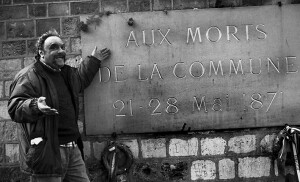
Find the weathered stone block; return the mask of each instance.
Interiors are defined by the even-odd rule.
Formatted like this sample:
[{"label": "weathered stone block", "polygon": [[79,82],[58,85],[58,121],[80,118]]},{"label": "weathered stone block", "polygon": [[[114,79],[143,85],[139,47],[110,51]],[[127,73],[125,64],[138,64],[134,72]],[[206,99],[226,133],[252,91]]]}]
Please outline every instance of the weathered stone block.
[{"label": "weathered stone block", "polygon": [[[289,4],[299,4],[300,2],[299,0],[261,0],[263,1],[259,4],[256,5],[277,5],[282,4],[280,5]],[[251,0],[247,0],[249,1]]]},{"label": "weathered stone block", "polygon": [[246,153],[251,152],[256,150],[256,136],[254,135],[245,135],[243,136],[239,136],[231,138],[228,142],[229,150],[230,151],[232,151],[236,153]]},{"label": "weathered stone block", "polygon": [[275,176],[278,176],[279,174],[278,167],[278,163],[277,159],[275,160],[274,161],[274,172]]},{"label": "weathered stone block", "polygon": [[134,158],[137,159],[138,159],[139,155],[139,148],[138,143],[136,139],[132,139],[134,140],[128,140],[120,142],[129,147],[130,151],[131,151]]},{"label": "weathered stone block", "polygon": [[3,98],[4,96],[4,82],[2,81],[0,81],[0,98]]},{"label": "weathered stone block", "polygon": [[22,40],[18,41],[12,41],[2,42],[2,55],[3,57],[12,56],[18,56],[26,54],[26,44],[25,40]]},{"label": "weathered stone block", "polygon": [[47,11],[47,5],[45,4],[31,4],[27,7],[29,7],[29,17],[46,17],[47,13],[46,15],[47,12],[46,9]]},{"label": "weathered stone block", "polygon": [[61,0],[39,0],[39,2],[59,2]]},{"label": "weathered stone block", "polygon": [[168,10],[172,9],[172,0],[154,0],[153,3],[153,10]]},{"label": "weathered stone block", "polygon": [[71,2],[71,15],[88,14],[90,14],[96,11],[99,7],[99,2],[97,1],[88,1],[86,2]]},{"label": "weathered stone block", "polygon": [[148,0],[129,0],[129,12],[137,12],[146,11],[150,11],[150,1]]},{"label": "weathered stone block", "polygon": [[27,54],[30,55],[35,55],[37,51],[36,46],[37,39],[33,39],[35,40],[27,40]]},{"label": "weathered stone block", "polygon": [[224,4],[221,4],[225,7],[237,7],[242,5],[241,2],[243,1],[239,0],[226,0],[222,2]]},{"label": "weathered stone block", "polygon": [[81,120],[78,118],[77,122],[79,131],[81,135],[84,135],[84,124],[83,120]]},{"label": "weathered stone block", "polygon": [[19,5],[17,6],[1,6],[0,9],[0,20],[17,19],[23,18],[27,18],[27,9],[26,5]]},{"label": "weathered stone block", "polygon": [[191,180],[200,180],[198,179],[205,180],[212,180],[216,178],[216,166],[214,162],[209,160],[197,160],[192,162],[191,171]]},{"label": "weathered stone block", "polygon": [[91,156],[91,145],[90,141],[83,141],[84,149],[84,156],[85,160],[89,159]]},{"label": "weathered stone block", "polygon": [[272,152],[273,150],[273,142],[276,136],[276,134],[271,134],[273,135],[267,135],[261,140],[260,145],[262,152]]},{"label": "weathered stone block", "polygon": [[153,139],[145,140],[141,140],[141,150],[143,158],[159,158],[166,157],[166,140],[163,138],[159,138],[161,139]]},{"label": "weathered stone block", "polygon": [[14,4],[20,4],[31,3],[34,1],[32,0],[14,0]]},{"label": "weathered stone block", "polygon": [[9,119],[10,119],[10,117],[8,113],[7,105],[7,101],[0,101],[0,120]]},{"label": "weathered stone block", "polygon": [[170,140],[169,149],[169,155],[172,156],[197,156],[198,150],[198,139],[196,138],[192,138],[188,140],[176,139],[172,139]]},{"label": "weathered stone block", "polygon": [[6,80],[13,79],[15,75],[16,75],[18,71],[8,71],[4,70],[6,71],[0,71],[0,80]]},{"label": "weathered stone block", "polygon": [[35,62],[35,58],[33,57],[25,57],[24,60],[24,65],[25,67],[29,65],[34,62]]},{"label": "weathered stone block", "polygon": [[63,18],[62,21],[62,34],[66,36],[75,36],[79,35],[80,32],[78,27],[79,21],[80,23],[79,17],[70,17],[66,18]]},{"label": "weathered stone block", "polygon": [[71,51],[73,53],[80,53],[81,51],[81,39],[79,38],[72,38],[70,39]]},{"label": "weathered stone block", "polygon": [[181,180],[179,181],[186,180],[187,180],[188,172],[188,163],[186,162],[180,161],[182,162],[174,163],[163,163],[161,167],[162,171],[161,173],[168,179],[174,181]]},{"label": "weathered stone block", "polygon": [[63,42],[64,42],[65,46],[66,53],[70,53],[70,38],[62,38]]},{"label": "weathered stone block", "polygon": [[192,9],[196,8],[201,9],[199,8],[204,8],[208,7],[207,1],[205,0],[174,0],[174,9]]},{"label": "weathered stone block", "polygon": [[258,6],[262,5],[262,0],[242,0],[242,6]]},{"label": "weathered stone block", "polygon": [[158,182],[165,181],[167,180],[165,176],[163,175],[162,171],[161,167],[162,169],[161,163],[157,164],[158,163],[152,162],[151,163],[145,162],[137,163],[135,162],[132,167],[133,169],[133,173],[135,174],[135,178],[137,182],[147,181],[150,182]]},{"label": "weathered stone block", "polygon": [[271,161],[270,158],[266,157],[262,157],[254,158],[250,157],[246,157],[244,158],[239,158],[238,170],[238,174],[240,178],[256,178],[270,176]]},{"label": "weathered stone block", "polygon": [[9,89],[12,82],[13,81],[5,81],[4,84],[5,85],[4,90],[4,95],[3,93],[4,97],[8,97],[9,95]]},{"label": "weathered stone block", "polygon": [[31,21],[17,21],[7,22],[7,37],[10,38],[23,38],[34,37],[35,32],[34,34],[35,29],[34,26],[34,22],[30,20]]},{"label": "weathered stone block", "polygon": [[292,0],[291,4],[300,4],[300,0]]},{"label": "weathered stone block", "polygon": [[[3,5],[11,5],[12,4],[12,0],[3,0]],[[0,0],[0,2],[1,2],[1,1]],[[1,175],[0,174],[0,176],[1,176]]]},{"label": "weathered stone block", "polygon": [[234,179],[235,177],[235,165],[234,161],[233,161],[230,159],[223,159],[219,161],[219,178],[222,179]]},{"label": "weathered stone block", "polygon": [[0,168],[0,170],[1,182],[12,182],[10,181],[19,182],[26,182],[30,181],[29,176],[27,174],[23,173],[20,171],[20,167],[17,165],[13,165],[15,166],[9,166]]},{"label": "weathered stone block", "polygon": [[94,156],[96,159],[101,160],[102,153],[104,149],[107,145],[107,142],[103,142],[99,143],[100,142],[94,142],[93,144]]},{"label": "weathered stone block", "polygon": [[209,138],[201,139],[201,155],[220,155],[224,154],[225,149],[226,145],[226,141],[222,138],[218,138],[220,137],[216,138]]},{"label": "weathered stone block", "polygon": [[0,142],[15,141],[17,141],[18,137],[17,139],[17,126],[15,122],[11,121],[7,121],[3,122],[0,122]]},{"label": "weathered stone block", "polygon": [[[0,166],[1,164],[4,163],[4,145],[3,144],[0,144]],[[1,174],[1,173],[0,174]],[[1,176],[1,175],[0,175]]]},{"label": "weathered stone block", "polygon": [[[82,57],[80,56],[76,56],[74,57],[73,55],[72,57],[68,57],[66,61],[66,64],[72,67],[73,67],[77,68],[82,61]],[[82,115],[83,113],[83,108],[82,110]]]},{"label": "weathered stone block", "polygon": [[79,95],[79,118],[78,119],[82,121],[84,121],[84,97]]},{"label": "weathered stone block", "polygon": [[20,70],[21,68],[21,64],[22,60],[20,59],[7,59],[3,60],[0,60],[0,69],[1,71],[8,70]]},{"label": "weathered stone block", "polygon": [[123,12],[127,12],[127,1],[125,0],[119,0],[115,1],[107,0],[102,0],[102,4],[101,4],[104,11],[109,11],[115,13]]},{"label": "weathered stone block", "polygon": [[5,151],[6,159],[6,163],[14,163],[19,162],[19,144],[5,144]]},{"label": "weathered stone block", "polygon": [[48,15],[51,16],[65,16],[69,15],[69,4],[67,3],[50,3],[48,6]]},{"label": "weathered stone block", "polygon": [[0,40],[5,40],[6,39],[5,34],[5,23],[4,22],[0,22]]},{"label": "weathered stone block", "polygon": [[55,29],[59,34],[60,30],[60,19],[58,18],[52,18],[50,19],[38,19],[36,22],[37,36],[39,36],[46,32],[47,31],[51,29]]}]

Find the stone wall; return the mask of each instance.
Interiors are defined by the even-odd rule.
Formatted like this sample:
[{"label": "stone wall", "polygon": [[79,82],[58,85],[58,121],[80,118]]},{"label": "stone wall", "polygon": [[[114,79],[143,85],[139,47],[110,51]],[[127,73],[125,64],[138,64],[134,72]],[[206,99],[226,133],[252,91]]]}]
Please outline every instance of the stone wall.
[{"label": "stone wall", "polygon": [[[62,36],[67,45],[68,63],[75,66],[81,59],[81,40],[79,27],[80,15],[91,14],[96,11],[115,13],[172,10],[182,9],[223,8],[229,7],[274,5],[283,6],[287,4],[300,3],[299,0],[180,0],[98,0],[91,1],[80,0],[0,0],[0,181],[6,182],[11,181],[28,181],[28,176],[20,173],[18,166],[19,159],[18,154],[19,147],[17,137],[16,124],[11,121],[7,112],[7,103],[9,92],[9,86],[15,74],[21,69],[34,61],[35,48],[34,46],[37,39],[42,33],[51,28],[55,28]],[[128,146],[134,157],[134,162],[128,173],[118,176],[118,181],[140,182],[145,181],[216,181],[280,181],[281,177],[278,174],[276,159],[272,146],[275,135],[282,128],[263,128],[259,129],[251,129],[220,131],[210,131],[194,133],[190,132],[117,136],[117,141]],[[91,181],[102,181],[107,174],[101,161],[101,154],[111,138],[100,136],[84,136],[84,126],[83,97],[80,97],[81,105],[79,123],[81,133],[84,137],[85,157]]]}]

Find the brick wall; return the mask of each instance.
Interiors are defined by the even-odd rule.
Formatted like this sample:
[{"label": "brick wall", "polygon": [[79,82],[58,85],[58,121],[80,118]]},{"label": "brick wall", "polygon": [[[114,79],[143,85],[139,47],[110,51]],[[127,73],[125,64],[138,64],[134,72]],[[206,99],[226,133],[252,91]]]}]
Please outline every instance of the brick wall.
[{"label": "brick wall", "polygon": [[[10,120],[7,110],[7,103],[9,86],[14,76],[20,69],[33,62],[35,51],[35,42],[42,33],[51,28],[55,28],[62,36],[67,45],[68,63],[75,66],[81,59],[81,39],[78,25],[80,15],[93,13],[95,11],[118,13],[199,8],[216,8],[246,6],[259,6],[275,4],[282,5],[287,4],[300,3],[300,0],[168,0],[97,0],[91,1],[81,0],[0,0],[0,181],[28,181],[28,176],[20,173],[18,166],[18,146],[16,124]],[[118,141],[128,146],[134,155],[134,163],[130,170],[127,174],[118,176],[118,181],[128,181],[132,182],[151,181],[193,181],[280,181],[275,158],[272,147],[273,138],[280,128],[254,129],[224,131],[209,131],[200,133],[158,134],[118,136]],[[102,181],[102,177],[107,175],[101,162],[101,155],[110,138],[84,136],[84,141],[87,166],[92,181]],[[79,122],[80,130],[84,135],[84,125],[83,104],[81,104],[81,113]],[[83,97],[79,99],[83,103]]]}]

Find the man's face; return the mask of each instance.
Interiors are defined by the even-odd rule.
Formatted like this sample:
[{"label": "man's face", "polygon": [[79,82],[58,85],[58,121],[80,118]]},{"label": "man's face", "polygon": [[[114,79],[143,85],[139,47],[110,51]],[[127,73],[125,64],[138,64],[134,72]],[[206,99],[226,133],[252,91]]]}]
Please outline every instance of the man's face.
[{"label": "man's face", "polygon": [[66,54],[65,49],[65,45],[61,39],[59,37],[55,36],[51,36],[46,39],[44,43],[44,51],[40,51],[41,58],[41,62],[42,61],[54,69],[59,69],[63,67],[65,63],[65,58]]}]

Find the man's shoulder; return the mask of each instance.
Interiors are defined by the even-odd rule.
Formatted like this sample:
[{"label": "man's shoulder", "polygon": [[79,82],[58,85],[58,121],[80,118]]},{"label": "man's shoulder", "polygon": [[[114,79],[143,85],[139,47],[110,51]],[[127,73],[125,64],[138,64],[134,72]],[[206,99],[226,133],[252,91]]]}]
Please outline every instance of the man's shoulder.
[{"label": "man's shoulder", "polygon": [[35,66],[36,62],[34,62],[30,64],[25,67],[18,72],[15,76],[15,80],[21,77],[28,76],[26,75],[31,74],[33,73],[36,66],[36,64]]}]

